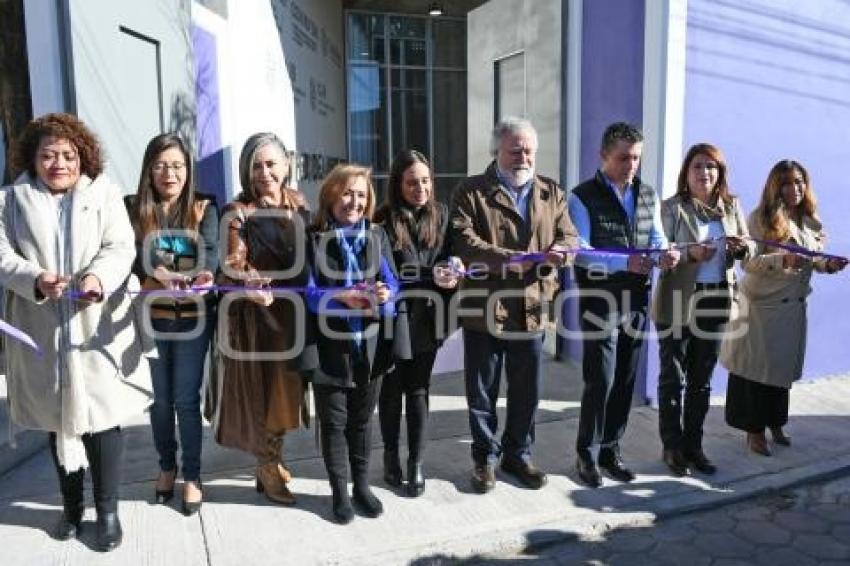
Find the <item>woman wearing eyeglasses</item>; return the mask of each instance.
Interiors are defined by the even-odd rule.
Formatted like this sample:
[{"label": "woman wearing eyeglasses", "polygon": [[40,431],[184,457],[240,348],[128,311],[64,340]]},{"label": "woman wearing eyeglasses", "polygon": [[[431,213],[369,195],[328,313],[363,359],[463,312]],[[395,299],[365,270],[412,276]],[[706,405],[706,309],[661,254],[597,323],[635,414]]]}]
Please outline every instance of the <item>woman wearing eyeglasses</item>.
[{"label": "woman wearing eyeglasses", "polygon": [[[159,355],[151,364],[154,392],[154,402],[150,414],[155,447],[158,453],[160,470],[155,489],[155,501],[161,504],[167,503],[173,496],[177,472],[176,451],[181,448],[183,480],[182,512],[188,516],[197,512],[202,502],[201,477],[202,418],[200,408],[200,391],[203,383],[204,365],[215,320],[213,293],[191,289],[211,284],[218,265],[218,214],[213,198],[194,191],[191,157],[182,139],[175,133],[157,135],[149,143],[145,151],[136,195],[128,196],[125,200],[135,232],[137,253],[134,269],[146,290],[168,292],[146,301]],[[175,417],[179,428],[180,440],[178,445],[175,434]]]}]

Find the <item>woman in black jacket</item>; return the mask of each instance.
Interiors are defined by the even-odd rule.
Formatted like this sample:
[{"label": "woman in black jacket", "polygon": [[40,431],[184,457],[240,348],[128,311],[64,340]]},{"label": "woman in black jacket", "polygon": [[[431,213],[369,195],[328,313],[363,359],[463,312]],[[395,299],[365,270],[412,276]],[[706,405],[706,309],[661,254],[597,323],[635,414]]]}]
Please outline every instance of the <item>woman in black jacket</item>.
[{"label": "woman in black jacket", "polygon": [[[338,165],[329,173],[320,190],[318,211],[308,237],[308,259],[311,271],[306,297],[317,331],[315,335],[320,365],[313,373],[313,386],[320,428],[321,448],[332,492],[334,520],[344,524],[353,520],[352,501],[365,516],[376,517],[383,512],[382,504],[371,492],[368,481],[369,457],[371,450],[371,416],[376,405],[381,379],[392,367],[394,342],[387,339],[381,323],[394,321],[398,283],[388,240],[382,227],[370,223],[375,201],[369,168],[350,164]],[[349,498],[347,487],[349,463],[353,482],[353,496]],[[395,336],[394,341],[403,342],[403,336]]]},{"label": "woman in black jacket", "polygon": [[398,362],[383,381],[379,402],[379,415],[384,447],[384,480],[392,486],[401,486],[403,478],[399,455],[399,438],[403,396],[406,413],[408,452],[406,493],[412,497],[419,496],[425,488],[422,464],[428,415],[430,378],[437,351],[445,335],[445,305],[449,302],[444,290],[457,286],[457,276],[443,267],[438,267],[437,277],[431,276],[436,264],[448,256],[446,206],[434,200],[433,175],[427,158],[416,150],[403,150],[395,157],[390,173],[387,200],[376,213],[376,221],[383,222],[393,251],[393,258],[400,276],[408,314],[412,359]]}]

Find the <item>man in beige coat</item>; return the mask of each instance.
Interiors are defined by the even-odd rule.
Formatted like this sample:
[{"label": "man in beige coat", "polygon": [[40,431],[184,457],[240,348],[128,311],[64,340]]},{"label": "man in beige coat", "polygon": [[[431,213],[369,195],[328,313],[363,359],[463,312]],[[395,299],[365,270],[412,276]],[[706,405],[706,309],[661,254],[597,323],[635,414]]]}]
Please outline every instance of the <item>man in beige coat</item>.
[{"label": "man in beige coat", "polygon": [[[450,223],[453,251],[471,271],[485,274],[467,278],[462,284],[460,295],[463,314],[465,374],[474,466],[472,482],[476,492],[485,493],[495,486],[494,464],[501,454],[501,468],[529,488],[538,489],[545,484],[546,475],[532,464],[530,450],[534,437],[534,418],[542,382],[542,353],[543,331],[551,316],[552,298],[558,287],[557,268],[567,263],[568,256],[553,249],[576,246],[575,233],[567,214],[564,193],[553,180],[534,174],[537,139],[533,126],[526,120],[507,118],[495,126],[491,142],[491,152],[495,159],[482,174],[468,178],[456,189]],[[501,442],[497,438],[496,404],[503,364],[508,382],[507,420]],[[531,252],[539,254],[533,260],[514,261],[518,255]]]}]

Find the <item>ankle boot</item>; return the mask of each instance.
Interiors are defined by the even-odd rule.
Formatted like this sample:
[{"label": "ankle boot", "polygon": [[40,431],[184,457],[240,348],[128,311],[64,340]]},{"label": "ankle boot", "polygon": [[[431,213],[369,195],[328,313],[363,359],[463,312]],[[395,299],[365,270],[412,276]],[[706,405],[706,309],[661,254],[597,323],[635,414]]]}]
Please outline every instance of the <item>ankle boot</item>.
[{"label": "ankle boot", "polygon": [[75,537],[79,534],[81,528],[81,524],[84,508],[82,504],[73,504],[71,505],[65,505],[60,519],[54,529],[53,536],[58,540],[68,540]]},{"label": "ankle boot", "polygon": [[770,427],[771,434],[775,443],[786,447],[791,446],[791,437],[784,432],[781,426],[776,426],[774,427]]},{"label": "ankle boot", "polygon": [[403,478],[398,449],[385,449],[383,455],[384,474],[383,478],[386,483],[394,487],[400,487],[402,483]]},{"label": "ankle boot", "polygon": [[771,452],[767,444],[767,440],[763,431],[759,433],[747,433],[747,445],[752,452],[765,456],[771,456]]},{"label": "ankle boot", "polygon": [[279,471],[277,462],[268,462],[257,466],[256,471],[256,489],[258,493],[264,493],[267,499],[283,505],[294,505],[297,501],[282,479]]},{"label": "ankle boot", "polygon": [[408,496],[413,497],[418,497],[424,492],[425,486],[425,481],[422,468],[422,463],[418,461],[408,460],[408,479],[406,491]]},{"label": "ankle boot", "polygon": [[108,552],[116,548],[121,544],[123,537],[123,532],[117,511],[110,511],[108,512],[98,512],[96,525],[97,529],[96,536],[96,550],[103,552]]}]

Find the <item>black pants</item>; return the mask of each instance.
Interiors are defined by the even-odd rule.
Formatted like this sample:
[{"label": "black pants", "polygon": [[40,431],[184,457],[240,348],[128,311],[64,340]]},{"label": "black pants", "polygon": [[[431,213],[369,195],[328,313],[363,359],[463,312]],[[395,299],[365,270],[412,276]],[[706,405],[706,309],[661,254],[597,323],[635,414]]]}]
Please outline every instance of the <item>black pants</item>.
[{"label": "black pants", "polygon": [[[538,333],[528,333],[527,338],[507,340],[496,337],[489,333],[464,329],[464,355],[466,392],[472,441],[472,459],[477,464],[493,464],[500,458],[517,462],[530,462],[531,449],[535,436],[535,416],[543,381],[542,353],[543,335]],[[503,365],[507,381],[506,396],[507,400],[506,421],[500,443],[497,433],[498,427],[497,405]]]},{"label": "black pants", "polygon": [[[95,505],[98,514],[113,512],[117,511],[119,488],[121,476],[121,462],[123,450],[123,439],[120,426],[107,430],[82,436],[91,472]],[[79,470],[69,473],[59,463],[56,445],[56,434],[51,432],[49,436],[49,447],[58,477],[65,508],[71,510],[82,507],[84,503],[84,470]]]},{"label": "black pants", "polygon": [[[670,326],[658,324],[659,337],[660,371],[658,389],[659,411],[659,431],[664,448],[697,451],[702,449],[703,424],[709,408],[710,394],[710,381],[719,355],[723,326],[728,319],[730,300],[727,291],[723,289],[712,294],[701,294],[694,303],[694,318],[689,326]],[[701,311],[709,316],[700,316]]]},{"label": "black pants", "polygon": [[730,373],[727,388],[725,415],[726,421],[730,426],[747,432],[756,433],[763,433],[766,427],[783,427],[788,421],[790,390],[786,388],[773,386],[750,381],[734,373]]},{"label": "black pants", "polygon": [[317,384],[313,386],[316,403],[316,410],[320,423],[320,431],[322,453],[332,488],[344,490],[348,479],[348,466],[350,465],[352,478],[355,484],[368,483],[369,458],[371,449],[371,417],[376,405],[381,382],[380,377],[350,388],[346,388]]},{"label": "black pants", "polygon": [[582,363],[584,386],[576,445],[577,451],[586,452],[596,443],[607,449],[616,449],[625,431],[632,400],[637,367],[647,321],[648,291],[641,287],[635,289],[619,290],[605,296],[585,295],[580,298],[580,326],[583,333],[583,359]]},{"label": "black pants", "polygon": [[436,350],[416,354],[412,360],[397,361],[394,370],[385,376],[381,387],[378,407],[381,431],[385,450],[398,451],[403,397],[406,417],[409,459],[413,462],[421,462],[426,440],[429,402],[429,391],[431,374],[436,357]]}]

